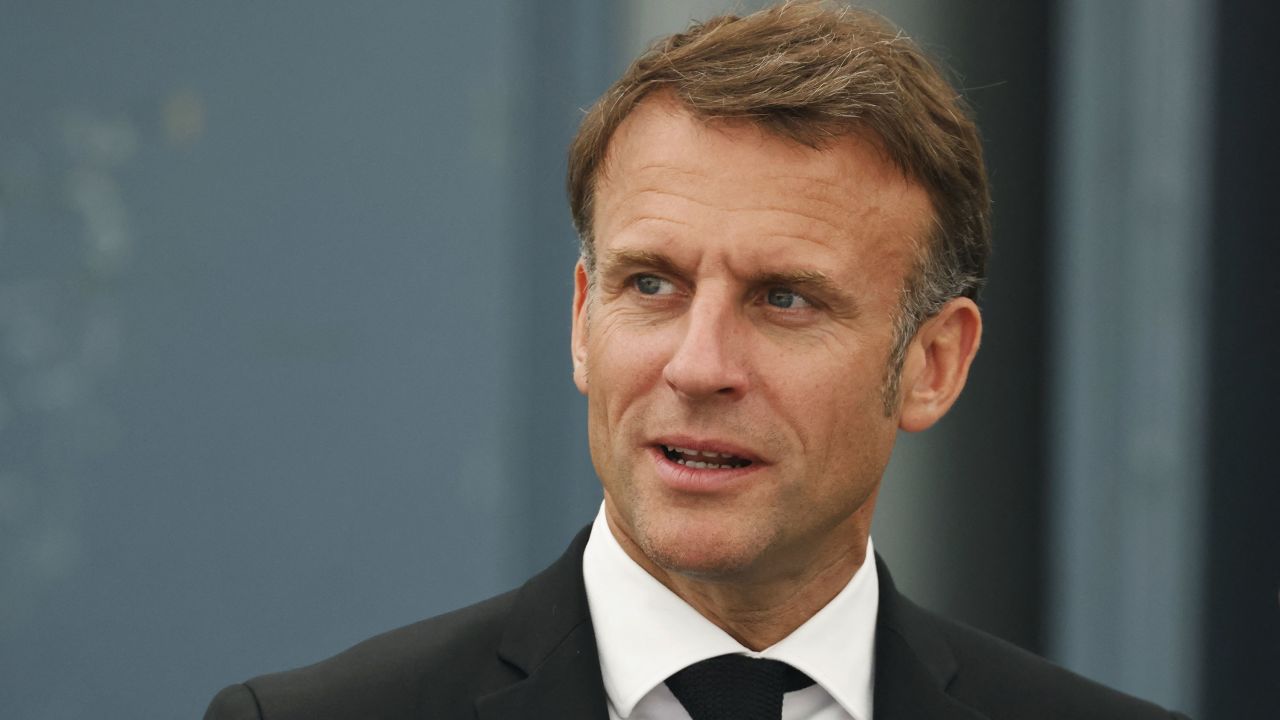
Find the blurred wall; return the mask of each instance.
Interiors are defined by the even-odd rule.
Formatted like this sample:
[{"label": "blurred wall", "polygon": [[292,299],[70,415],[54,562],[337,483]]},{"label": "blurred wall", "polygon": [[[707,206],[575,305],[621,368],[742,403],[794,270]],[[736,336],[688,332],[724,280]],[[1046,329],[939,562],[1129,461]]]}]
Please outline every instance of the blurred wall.
[{"label": "blurred wall", "polygon": [[1053,656],[1078,671],[1172,706],[1195,712],[1201,695],[1200,630],[1205,547],[1207,316],[1210,198],[1205,181],[1212,157],[1210,96],[1213,80],[1211,2],[1196,0],[1177,2],[1082,0],[1064,4],[1058,12],[1057,133],[1052,174],[1056,186],[1052,280],[1052,409],[1046,424],[1052,436],[1048,615]]},{"label": "blurred wall", "polygon": [[610,65],[601,59],[606,14],[591,3],[433,3],[220,5],[135,0],[115,3],[0,3],[0,547],[0,714],[33,720],[80,717],[193,717],[221,684],[321,658],[376,632],[506,589],[557,552],[594,509],[599,493],[585,460],[567,354],[570,267],[577,250],[562,203],[563,149],[581,108],[601,89]]}]

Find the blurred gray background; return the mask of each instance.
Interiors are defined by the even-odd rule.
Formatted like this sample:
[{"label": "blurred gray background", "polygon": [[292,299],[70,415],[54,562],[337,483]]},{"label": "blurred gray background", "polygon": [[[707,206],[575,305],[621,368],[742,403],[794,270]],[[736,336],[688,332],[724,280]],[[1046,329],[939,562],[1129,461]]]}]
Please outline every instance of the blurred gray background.
[{"label": "blurred gray background", "polygon": [[[320,659],[368,636],[508,589],[554,558],[600,502],[584,441],[584,405],[570,381],[568,325],[575,243],[563,195],[564,150],[584,109],[648,40],[726,9],[749,10],[763,3],[572,0],[374,3],[0,0],[0,716],[26,719],[196,717],[221,685]],[[915,598],[1112,685],[1209,718],[1274,717],[1280,673],[1280,502],[1272,454],[1277,358],[1274,95],[1276,63],[1261,34],[1278,20],[1275,5],[1234,0],[1061,0],[1055,3],[886,0],[871,2],[950,66],[980,116],[995,190],[997,250],[985,304],[987,336],[965,398],[936,430],[901,439],[873,532],[900,585]]]}]

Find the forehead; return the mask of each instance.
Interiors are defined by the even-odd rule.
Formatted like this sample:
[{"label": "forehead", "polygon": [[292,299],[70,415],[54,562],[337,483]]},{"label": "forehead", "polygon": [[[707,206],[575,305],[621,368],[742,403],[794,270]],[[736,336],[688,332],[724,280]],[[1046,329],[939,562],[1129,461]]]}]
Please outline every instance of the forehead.
[{"label": "forehead", "polygon": [[922,186],[906,177],[872,138],[852,131],[817,148],[806,146],[746,121],[696,117],[669,95],[658,95],[642,101],[612,136],[596,187],[594,227],[597,239],[608,239],[623,228],[643,219],[703,220],[727,231],[727,224],[748,224],[755,233],[797,236],[832,243],[858,242],[894,254],[914,255],[933,225],[932,203]]}]

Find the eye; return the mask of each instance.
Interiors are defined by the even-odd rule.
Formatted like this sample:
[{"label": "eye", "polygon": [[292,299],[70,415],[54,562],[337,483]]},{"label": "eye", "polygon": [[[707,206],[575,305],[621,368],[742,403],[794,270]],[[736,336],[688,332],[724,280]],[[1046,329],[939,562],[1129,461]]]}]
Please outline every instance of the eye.
[{"label": "eye", "polygon": [[642,275],[635,275],[631,281],[635,289],[642,294],[652,296],[668,294],[674,291],[674,285],[668,280],[652,275]]},{"label": "eye", "polygon": [[799,309],[811,307],[811,303],[802,296],[791,290],[783,287],[769,289],[766,294],[766,300],[769,305],[783,309]]}]

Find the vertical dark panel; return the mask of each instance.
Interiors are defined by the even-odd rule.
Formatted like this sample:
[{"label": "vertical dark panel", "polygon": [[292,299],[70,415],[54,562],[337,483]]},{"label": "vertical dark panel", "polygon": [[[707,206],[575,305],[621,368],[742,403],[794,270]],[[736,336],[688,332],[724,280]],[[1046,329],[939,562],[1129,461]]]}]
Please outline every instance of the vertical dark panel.
[{"label": "vertical dark panel", "polygon": [[982,303],[986,328],[982,347],[963,398],[936,432],[944,435],[943,465],[935,471],[950,511],[944,515],[955,563],[946,568],[944,607],[954,615],[1032,650],[1042,650],[1041,599],[1043,553],[1044,441],[1039,428],[1044,426],[1046,301],[1044,293],[1047,226],[1045,211],[1050,35],[1048,4],[1005,0],[946,8],[949,52],[942,57],[956,70],[956,80],[973,106],[984,141],[993,197],[994,253],[990,267],[990,282]]},{"label": "vertical dark panel", "polygon": [[1280,264],[1280,238],[1276,218],[1280,148],[1276,131],[1277,103],[1276,83],[1280,76],[1280,56],[1274,50],[1275,27],[1280,26],[1280,6],[1248,0],[1222,0],[1218,3],[1216,98],[1216,141],[1213,219],[1210,478],[1208,486],[1210,529],[1206,628],[1207,707],[1213,718],[1273,717],[1280,709],[1280,474],[1275,461],[1280,363],[1280,284],[1275,273]]}]

